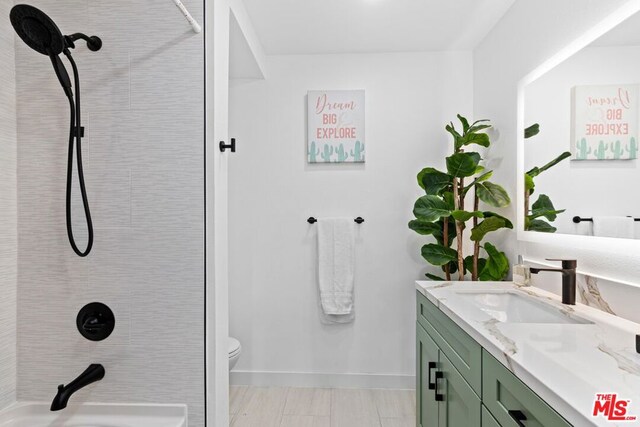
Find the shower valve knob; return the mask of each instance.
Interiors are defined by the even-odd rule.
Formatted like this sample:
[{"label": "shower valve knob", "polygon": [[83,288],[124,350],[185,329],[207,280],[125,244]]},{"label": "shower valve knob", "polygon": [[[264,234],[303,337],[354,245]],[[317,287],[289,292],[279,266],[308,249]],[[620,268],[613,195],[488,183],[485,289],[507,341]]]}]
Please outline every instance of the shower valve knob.
[{"label": "shower valve knob", "polygon": [[101,341],[109,337],[115,328],[115,318],[111,309],[103,303],[95,302],[86,305],[81,309],[77,316],[76,321],[77,328],[81,335],[87,339],[93,341]]}]

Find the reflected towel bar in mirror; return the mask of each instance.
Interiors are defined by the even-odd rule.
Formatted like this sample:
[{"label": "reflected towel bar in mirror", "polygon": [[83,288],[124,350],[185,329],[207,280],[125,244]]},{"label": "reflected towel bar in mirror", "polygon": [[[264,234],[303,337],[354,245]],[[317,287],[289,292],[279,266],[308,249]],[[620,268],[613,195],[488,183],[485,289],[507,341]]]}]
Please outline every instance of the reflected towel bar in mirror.
[{"label": "reflected towel bar in mirror", "polygon": [[[313,224],[317,222],[318,220],[314,217],[310,217],[306,220],[309,224]],[[361,217],[358,217],[353,220],[358,224],[362,224],[364,221],[365,220]]]},{"label": "reflected towel bar in mirror", "polygon": [[[577,224],[577,223],[584,222],[593,222],[593,218],[582,218],[578,216],[574,216],[576,217],[573,217],[573,222]],[[634,221],[639,222],[640,222],[640,218],[634,218]]]}]

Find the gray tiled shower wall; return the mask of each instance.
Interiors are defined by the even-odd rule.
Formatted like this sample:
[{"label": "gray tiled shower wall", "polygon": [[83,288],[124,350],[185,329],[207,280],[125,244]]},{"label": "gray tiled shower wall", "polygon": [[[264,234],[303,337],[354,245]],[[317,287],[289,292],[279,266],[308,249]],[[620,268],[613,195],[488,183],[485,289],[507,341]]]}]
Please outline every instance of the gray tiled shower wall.
[{"label": "gray tiled shower wall", "polygon": [[16,393],[16,326],[17,258],[17,214],[16,173],[17,159],[15,77],[13,31],[9,23],[8,15],[12,2],[2,1],[0,5],[0,170],[0,410],[15,401]]},{"label": "gray tiled shower wall", "polygon": [[[171,1],[145,0],[128,1],[34,0],[30,3],[50,14],[64,33],[83,32],[102,37],[103,49],[93,53],[80,43],[73,53],[81,72],[83,121],[87,132],[83,144],[88,194],[95,227],[95,246],[87,259],[77,257],[67,243],[64,209],[68,114],[68,105],[47,58],[27,48],[22,42],[16,43],[18,212],[18,261],[17,394],[21,400],[50,400],[59,383],[67,383],[94,361],[104,364],[107,377],[88,391],[78,392],[77,400],[114,402],[188,403],[190,426],[204,426],[204,64],[203,35],[194,33]],[[106,341],[97,344],[84,340],[74,327],[78,308],[91,301],[106,302],[116,314],[116,332]],[[77,188],[74,188],[74,224],[80,241],[86,233]],[[184,1],[196,19],[202,21],[203,1]]]}]

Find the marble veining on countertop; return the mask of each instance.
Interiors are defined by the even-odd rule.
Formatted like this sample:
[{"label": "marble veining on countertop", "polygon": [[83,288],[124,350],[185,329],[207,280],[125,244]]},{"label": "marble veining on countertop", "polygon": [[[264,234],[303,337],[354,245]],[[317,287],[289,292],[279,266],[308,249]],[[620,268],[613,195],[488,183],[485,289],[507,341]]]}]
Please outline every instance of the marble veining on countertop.
[{"label": "marble veining on countertop", "polygon": [[[640,355],[635,350],[635,335],[640,333],[640,325],[579,303],[574,306],[563,305],[557,295],[534,287],[522,287],[509,282],[420,282],[416,284],[417,290],[433,303],[574,426],[621,426],[640,425]],[[531,323],[501,322],[465,299],[460,294],[481,293],[486,291],[518,294],[544,304],[572,319],[588,323]],[[627,415],[638,417],[635,422],[612,422],[602,416],[592,417],[596,393],[618,393],[618,399],[630,400]]]}]

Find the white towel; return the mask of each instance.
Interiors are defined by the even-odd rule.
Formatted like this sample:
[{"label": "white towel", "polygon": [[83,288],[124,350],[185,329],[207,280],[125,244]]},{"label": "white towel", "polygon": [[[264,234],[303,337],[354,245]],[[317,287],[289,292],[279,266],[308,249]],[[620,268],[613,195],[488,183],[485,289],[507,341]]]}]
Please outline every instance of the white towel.
[{"label": "white towel", "polygon": [[594,216],[593,221],[593,235],[601,237],[630,238],[634,238],[634,229],[635,225],[634,218],[630,217],[602,217]]},{"label": "white towel", "polygon": [[[332,316],[349,316],[353,313],[354,277],[354,246],[355,236],[353,219],[345,218],[318,219],[318,237],[319,285],[321,305],[325,315]],[[329,319],[333,321],[341,321],[338,319]]]}]

